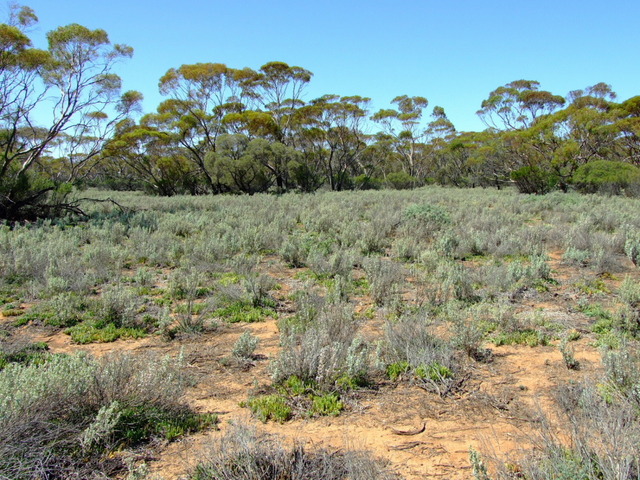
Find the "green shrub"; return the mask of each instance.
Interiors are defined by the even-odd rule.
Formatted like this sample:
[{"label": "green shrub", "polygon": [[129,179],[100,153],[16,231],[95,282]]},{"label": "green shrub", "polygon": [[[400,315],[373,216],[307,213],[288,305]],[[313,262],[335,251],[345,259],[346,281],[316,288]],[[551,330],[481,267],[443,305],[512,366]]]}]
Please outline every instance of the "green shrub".
[{"label": "green shrub", "polygon": [[414,177],[407,173],[403,171],[389,173],[386,177],[384,181],[387,186],[396,190],[401,190],[415,188],[418,184],[418,180]]},{"label": "green shrub", "polygon": [[265,424],[268,420],[273,420],[280,423],[283,423],[290,419],[292,415],[292,408],[287,404],[287,400],[284,396],[276,394],[264,395],[252,398],[247,401],[247,405],[255,416]]},{"label": "green shrub", "polygon": [[428,315],[423,314],[410,314],[401,316],[397,321],[388,321],[385,326],[385,332],[383,346],[383,360],[388,365],[397,364],[396,369],[400,368],[399,374],[408,363],[412,370],[422,365],[438,364],[449,368],[452,372],[455,371],[455,355],[451,344],[437,336],[434,332],[434,325]]},{"label": "green shrub", "polygon": [[584,193],[596,193],[621,194],[626,189],[635,185],[640,184],[640,168],[628,163],[618,161],[600,160],[592,161],[580,166],[576,171],[573,177],[573,181],[578,189]]},{"label": "green shrub", "polygon": [[537,166],[525,166],[516,170],[511,173],[511,179],[515,182],[520,193],[531,194],[544,194],[553,190],[556,186],[558,182],[557,176]]},{"label": "green shrub", "polygon": [[300,323],[294,326],[288,326],[281,336],[282,349],[277,358],[271,364],[273,381],[280,384],[294,375],[305,382],[315,382],[321,389],[330,391],[336,387],[336,381],[345,375],[351,378],[364,379],[368,377],[369,361],[369,350],[367,344],[356,335],[356,323],[350,305],[340,304],[336,305],[326,305],[318,312],[315,320],[308,324]]},{"label": "green shrub", "polygon": [[370,294],[374,302],[378,305],[382,305],[389,304],[398,299],[400,292],[400,288],[403,282],[401,267],[392,261],[379,258],[369,258],[364,263],[364,267],[368,281]]},{"label": "green shrub", "polygon": [[344,409],[344,405],[337,394],[333,393],[328,393],[320,396],[313,396],[312,403],[311,413],[315,415],[326,416],[337,416]]},{"label": "green shrub", "polygon": [[429,203],[411,205],[405,209],[404,214],[405,219],[408,221],[424,225],[429,228],[438,230],[451,222],[451,218],[447,210],[441,206]]}]

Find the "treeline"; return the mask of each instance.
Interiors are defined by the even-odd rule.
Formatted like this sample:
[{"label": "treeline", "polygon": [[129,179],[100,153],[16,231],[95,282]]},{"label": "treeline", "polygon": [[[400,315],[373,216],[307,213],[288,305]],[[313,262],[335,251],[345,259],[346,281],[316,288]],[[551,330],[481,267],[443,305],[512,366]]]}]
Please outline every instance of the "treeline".
[{"label": "treeline", "polygon": [[517,80],[490,92],[478,113],[488,127],[484,132],[458,132],[442,107],[436,106],[429,114],[427,98],[399,96],[391,100],[395,108],[370,112],[370,99],[357,96],[326,95],[305,103],[300,95],[313,74],[307,70],[280,62],[269,62],[256,71],[248,68],[236,69],[220,64],[194,64],[170,70],[160,81],[160,90],[168,98],[159,105],[157,112],[143,116],[138,122],[128,120],[120,123],[101,157],[100,168],[94,171],[94,179],[115,188],[141,188],[163,195],[190,193],[313,191],[323,186],[336,190],[388,187],[408,188],[431,183],[460,186],[500,186],[515,183],[522,192],[541,193],[557,188],[567,191],[572,185],[588,191],[601,188],[617,191],[640,180],[640,96],[617,104],[615,92],[605,83],[572,92],[565,98],[540,89],[537,81]]},{"label": "treeline", "polygon": [[162,195],[234,192],[248,193],[291,190],[312,191],[324,186],[334,190],[380,188],[408,188],[431,183],[460,186],[500,186],[515,183],[522,192],[543,193],[556,188],[567,190],[573,185],[588,191],[601,188],[617,191],[640,180],[640,118],[640,96],[617,104],[611,87],[603,83],[572,92],[565,98],[540,89],[538,81],[516,80],[491,92],[478,113],[488,127],[484,132],[458,132],[442,107],[436,106],[429,115],[427,98],[399,96],[391,101],[396,108],[370,112],[370,99],[357,96],[326,95],[306,103],[301,97],[304,86],[311,80],[312,72],[280,62],[269,62],[256,71],[248,68],[236,69],[220,64],[194,64],[170,70],[160,81],[161,92],[169,97],[159,105],[157,112],[143,116],[137,123],[130,119],[121,123],[104,151],[94,179],[115,188],[142,188]]},{"label": "treeline", "polygon": [[[37,19],[29,7],[13,7],[9,23],[0,26],[0,155],[4,156],[0,176],[0,218],[49,215],[76,207],[66,202],[70,185],[89,185],[120,189],[141,189],[161,195],[272,192],[414,187],[430,183],[463,187],[516,185],[524,193],[542,193],[555,189],[578,188],[585,191],[636,192],[640,178],[640,95],[619,103],[610,86],[602,83],[569,93],[566,98],[541,89],[537,81],[518,80],[493,90],[477,112],[488,128],[481,132],[458,132],[441,106],[430,109],[426,98],[402,95],[392,99],[393,108],[372,112],[369,97],[328,95],[307,101],[303,94],[313,75],[308,69],[272,61],[257,69],[233,68],[217,63],[200,63],[171,69],[158,81],[164,100],[154,113],[132,115],[142,97],[135,91],[120,96],[120,78],[112,72],[114,62],[133,53],[129,46],[111,45],[106,32],[75,25],[61,27],[48,34],[49,50],[34,49],[26,31]],[[46,109],[52,111],[46,127],[34,122],[35,115]]]}]

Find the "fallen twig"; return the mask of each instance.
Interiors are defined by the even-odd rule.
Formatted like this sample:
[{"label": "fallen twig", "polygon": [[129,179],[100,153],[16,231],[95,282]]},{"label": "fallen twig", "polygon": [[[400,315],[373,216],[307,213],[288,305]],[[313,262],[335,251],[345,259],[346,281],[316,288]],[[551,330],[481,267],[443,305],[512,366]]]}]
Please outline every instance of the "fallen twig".
[{"label": "fallen twig", "polygon": [[426,423],[423,423],[422,427],[415,430],[408,430],[406,431],[394,429],[395,428],[391,427],[392,432],[397,435],[399,435],[410,436],[419,434],[425,431],[426,427]]},{"label": "fallen twig", "polygon": [[425,444],[425,442],[419,441],[416,441],[412,442],[407,442],[403,444],[394,446],[389,446],[388,449],[391,450],[407,450],[423,444]]}]

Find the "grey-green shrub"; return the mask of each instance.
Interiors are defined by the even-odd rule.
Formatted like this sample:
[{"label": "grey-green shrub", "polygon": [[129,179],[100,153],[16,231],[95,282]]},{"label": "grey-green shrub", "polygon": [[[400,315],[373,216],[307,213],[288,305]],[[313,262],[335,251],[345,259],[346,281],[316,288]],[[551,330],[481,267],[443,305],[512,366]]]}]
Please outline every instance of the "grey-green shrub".
[{"label": "grey-green shrub", "polygon": [[294,375],[302,380],[315,382],[323,389],[333,389],[338,378],[345,375],[357,379],[367,378],[368,372],[369,349],[365,342],[356,336],[357,327],[350,304],[324,305],[314,321],[297,329],[293,328],[281,335],[282,350],[271,365],[273,381],[281,382]]},{"label": "grey-green shrub", "polygon": [[177,419],[197,417],[178,401],[183,391],[186,379],[182,373],[181,364],[169,358],[160,358],[149,355],[109,355],[99,360],[86,355],[53,355],[44,363],[37,365],[10,364],[0,372],[0,478],[22,479],[59,478],[92,478],[107,469],[124,468],[119,460],[109,460],[105,453],[135,441],[146,441]]},{"label": "grey-green shrub", "polygon": [[255,350],[259,343],[260,339],[247,330],[243,333],[235,343],[233,347],[232,352],[233,356],[240,359],[251,359]]},{"label": "grey-green shrub", "polygon": [[389,259],[384,259],[376,257],[372,257],[365,260],[363,265],[369,281],[370,291],[371,296],[374,302],[379,305],[389,304],[399,296],[403,278],[401,267]]}]

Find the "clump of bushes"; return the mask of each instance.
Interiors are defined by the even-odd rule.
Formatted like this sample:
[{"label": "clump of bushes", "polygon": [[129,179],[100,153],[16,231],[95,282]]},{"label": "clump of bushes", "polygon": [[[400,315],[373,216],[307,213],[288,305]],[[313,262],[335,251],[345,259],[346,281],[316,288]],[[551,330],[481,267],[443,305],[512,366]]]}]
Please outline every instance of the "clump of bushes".
[{"label": "clump of bushes", "polygon": [[417,383],[426,389],[445,395],[451,390],[461,369],[452,344],[436,335],[434,331],[434,324],[427,314],[403,314],[398,320],[386,322],[384,340],[379,353],[387,375],[393,381],[404,378]]},{"label": "clump of bushes", "polygon": [[347,376],[357,382],[364,382],[368,373],[368,348],[364,341],[356,335],[357,328],[356,321],[349,305],[337,304],[339,305],[324,305],[313,322],[306,324],[287,326],[288,333],[284,333],[281,340],[283,347],[279,355],[274,361],[272,366],[274,382],[280,383],[293,376],[307,382],[315,382],[322,390],[331,390],[336,388],[338,379]]},{"label": "clump of bushes", "polygon": [[341,396],[348,391],[364,385],[368,382],[369,370],[369,349],[367,344],[356,335],[357,325],[350,306],[346,304],[329,304],[311,295],[301,295],[298,316],[281,323],[281,337],[282,349],[279,355],[271,364],[274,393],[250,398],[246,404],[261,421],[273,420],[283,422],[295,415],[338,415],[344,406]]},{"label": "clump of bushes", "polygon": [[23,479],[60,478],[94,478],[99,475],[111,475],[124,468],[121,458],[111,454],[117,450],[138,445],[156,438],[172,439],[215,423],[215,416],[197,414],[178,401],[187,382],[179,361],[145,355],[135,357],[126,355],[110,355],[99,360],[85,355],[53,355],[43,364],[9,364],[0,373],[0,478]]}]

